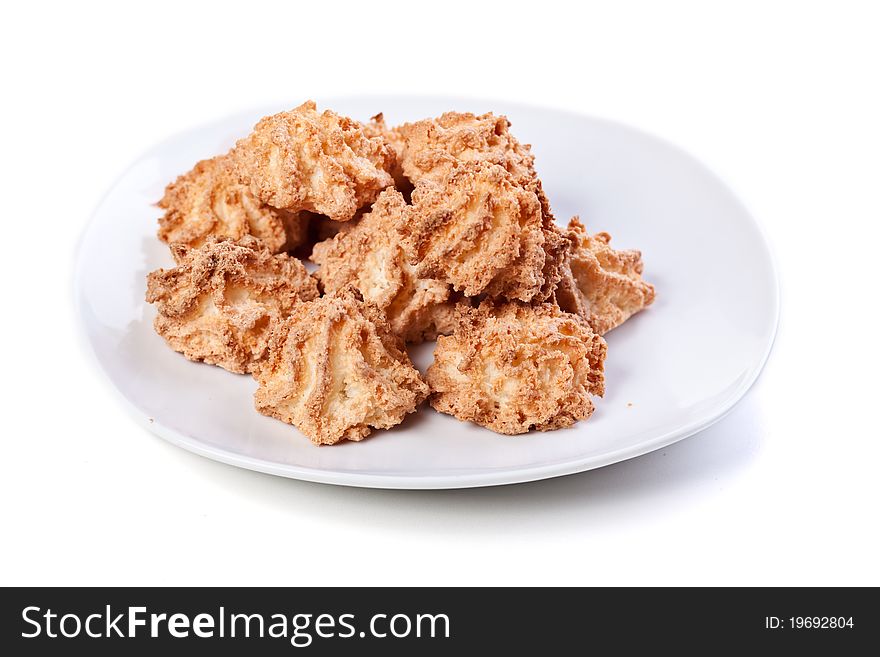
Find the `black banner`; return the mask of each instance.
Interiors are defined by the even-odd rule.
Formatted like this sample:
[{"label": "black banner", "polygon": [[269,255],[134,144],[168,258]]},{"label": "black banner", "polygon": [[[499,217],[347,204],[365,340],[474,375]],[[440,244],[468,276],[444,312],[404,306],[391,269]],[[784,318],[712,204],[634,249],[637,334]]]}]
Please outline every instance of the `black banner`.
[{"label": "black banner", "polygon": [[378,651],[387,654],[449,655],[452,650],[483,648],[499,651],[550,653],[606,647],[628,652],[652,645],[659,649],[696,649],[705,653],[740,648],[847,650],[878,643],[878,605],[874,589],[406,589],[256,588],[181,589],[145,588],[23,589],[2,591],[2,645],[5,654],[57,654],[81,648],[91,655],[117,655],[134,648],[162,651],[163,655],[192,654],[193,649],[252,654],[351,654]]}]

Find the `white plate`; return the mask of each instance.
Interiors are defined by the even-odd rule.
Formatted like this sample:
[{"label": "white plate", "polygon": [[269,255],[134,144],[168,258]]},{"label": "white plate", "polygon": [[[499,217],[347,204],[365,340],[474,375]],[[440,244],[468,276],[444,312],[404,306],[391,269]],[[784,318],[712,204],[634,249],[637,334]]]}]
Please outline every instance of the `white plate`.
[{"label": "white plate", "polygon": [[[711,172],[675,146],[622,125],[554,110],[471,99],[364,97],[330,100],[319,105],[364,120],[382,110],[391,124],[440,114],[447,110],[504,113],[511,119],[515,136],[534,147],[537,168],[559,221],[578,213],[591,231],[609,231],[617,248],[641,248],[646,264],[645,277],[657,287],[656,304],[607,336],[606,393],[592,418],[566,430],[506,437],[437,413],[427,406],[392,431],[379,431],[363,442],[316,448],[293,427],[257,414],[252,405],[253,379],[191,362],[170,350],[151,328],[155,310],[143,302],[147,272],[172,263],[167,248],[155,236],[159,212],[154,206],[165,184],[203,158],[223,152],[263,115],[287,108],[270,107],[182,133],[153,148],[122,175],[97,209],[80,243],[75,276],[77,304],[84,331],[96,359],[135,416],[154,432],[177,445],[219,461],[273,474],[326,483],[389,488],[452,488],[515,483],[583,471],[644,454],[701,431],[727,413],[755,381],[770,351],[778,318],[778,287],[771,256],[761,231],[740,202]],[[430,362],[430,347],[413,354],[420,368]]]}]

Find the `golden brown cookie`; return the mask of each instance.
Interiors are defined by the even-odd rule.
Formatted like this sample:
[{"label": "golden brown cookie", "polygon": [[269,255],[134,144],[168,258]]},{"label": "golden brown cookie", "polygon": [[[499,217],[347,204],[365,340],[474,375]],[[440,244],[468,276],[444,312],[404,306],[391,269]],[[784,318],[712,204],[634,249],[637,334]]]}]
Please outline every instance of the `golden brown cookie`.
[{"label": "golden brown cookie", "polygon": [[319,265],[316,276],[325,292],[334,292],[352,286],[358,289],[365,299],[385,312],[393,332],[409,342],[421,342],[426,336],[430,339],[436,336],[435,314],[439,319],[444,311],[437,307],[446,305],[450,296],[450,285],[435,279],[419,277],[410,261],[399,229],[411,222],[412,209],[397,190],[384,190],[372,208],[354,227],[316,245],[313,250],[311,260]]},{"label": "golden brown cookie", "polygon": [[433,363],[426,374],[431,390],[430,403],[435,409],[464,421],[470,421],[502,434],[521,434],[533,429],[543,431],[566,427],[590,416],[594,409],[591,397],[604,395],[604,362],[607,344],[579,317],[563,312],[551,304],[526,305],[514,302],[499,305],[485,302],[477,308],[459,308],[458,322],[452,335],[438,338]]},{"label": "golden brown cookie", "polygon": [[497,164],[476,161],[458,164],[441,181],[428,180],[417,183],[412,195],[412,219],[400,228],[419,277],[442,280],[468,297],[483,294],[530,302],[552,288],[556,283],[547,280],[548,242],[540,203],[535,193],[516,184],[507,170]]},{"label": "golden brown cookie", "polygon": [[178,266],[168,270],[160,269],[148,275],[146,301],[156,304],[158,313],[153,326],[172,348],[192,360],[214,364],[236,373],[248,373],[267,354],[268,335],[274,324],[292,312],[296,305],[318,297],[317,286],[300,261],[285,254],[272,255],[256,238],[246,237],[238,241],[208,239],[202,247],[192,249],[179,245],[172,246]]},{"label": "golden brown cookie", "polygon": [[170,244],[180,244],[190,247],[200,247],[209,237],[237,239],[250,235],[259,239],[272,253],[293,249],[304,241],[307,224],[298,214],[278,210],[262,203],[252,195],[247,187],[241,184],[232,170],[227,155],[198,162],[191,171],[179,177],[167,186],[163,197],[158,204],[166,213],[160,218],[159,239]]},{"label": "golden brown cookie", "polygon": [[572,242],[568,260],[563,267],[563,276],[555,294],[557,304],[564,310],[579,315],[587,320],[596,333],[603,335],[652,303],[655,297],[655,287],[642,279],[643,265],[640,251],[634,250],[614,250],[610,245],[611,236],[606,232],[600,232],[590,236],[577,217],[570,221],[566,234]]},{"label": "golden brown cookie", "polygon": [[429,390],[403,349],[403,342],[392,333],[380,310],[363,300],[355,290],[347,289],[322,297],[302,306],[288,319],[275,327],[270,341],[269,356],[254,373],[260,387],[255,394],[255,407],[262,413],[294,425],[316,444],[333,444],[345,439],[357,441],[367,436],[373,428],[387,428],[397,425],[424,400]]},{"label": "golden brown cookie", "polygon": [[257,198],[273,207],[298,212],[303,210],[325,215],[336,221],[349,221],[359,208],[374,201],[380,192],[394,183],[390,173],[395,157],[381,136],[368,137],[358,122],[330,111],[318,112],[314,101],[308,101],[292,110],[266,117],[259,121],[250,135],[238,141],[230,155],[237,174]]},{"label": "golden brown cookie", "polygon": [[534,168],[534,159],[529,146],[520,144],[509,131],[510,124],[506,117],[487,113],[479,116],[469,113],[447,112],[439,117],[402,125],[394,129],[392,138],[398,153],[404,175],[414,183],[427,179],[442,180],[458,163],[479,161],[499,165],[510,173],[514,183],[534,190],[533,186],[537,178]]}]

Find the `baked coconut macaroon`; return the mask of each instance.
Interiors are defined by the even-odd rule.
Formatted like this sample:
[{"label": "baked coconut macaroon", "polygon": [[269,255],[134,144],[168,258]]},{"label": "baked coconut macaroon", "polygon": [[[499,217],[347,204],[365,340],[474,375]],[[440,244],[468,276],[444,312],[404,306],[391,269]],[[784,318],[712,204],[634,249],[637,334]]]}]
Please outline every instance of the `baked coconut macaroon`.
[{"label": "baked coconut macaroon", "polygon": [[295,426],[315,444],[333,444],[345,440],[358,441],[370,434],[372,429],[390,428],[400,423],[408,413],[414,412],[428,394],[428,388],[404,351],[403,342],[391,332],[383,313],[373,305],[364,301],[356,290],[346,288],[303,305],[287,319],[276,326],[270,339],[269,356],[255,371],[254,375],[259,384],[255,397],[255,406],[259,412]]},{"label": "baked coconut macaroon", "polygon": [[396,152],[400,177],[413,183],[425,180],[442,180],[452,169],[465,162],[485,162],[499,165],[509,172],[514,183],[536,194],[541,204],[546,224],[554,222],[550,206],[534,166],[535,160],[530,145],[520,143],[510,131],[511,124],[505,116],[488,113],[477,115],[471,113],[447,112],[438,117],[401,125],[383,133]]},{"label": "baked coconut macaroon", "polygon": [[335,292],[350,286],[356,287],[365,300],[375,305],[385,312],[392,331],[407,342],[416,343],[436,337],[437,333],[445,331],[445,319],[452,305],[450,301],[450,286],[443,281],[418,276],[415,267],[411,262],[400,229],[411,221],[412,207],[408,205],[401,193],[393,188],[382,192],[370,212],[366,213],[354,227],[316,245],[313,250],[311,260],[319,265],[316,276],[325,292]]},{"label": "baked coconut macaroon", "polygon": [[248,187],[240,183],[233,170],[228,156],[220,156],[198,162],[192,170],[181,176],[167,186],[163,197],[157,204],[165,212],[159,221],[158,237],[165,242],[195,248],[202,246],[209,237],[239,239],[249,235],[259,239],[267,249],[274,253],[291,250],[305,242],[308,234],[309,213],[280,210],[264,204],[251,193]]},{"label": "baked coconut macaroon", "polygon": [[294,212],[307,211],[324,215],[335,221],[348,221],[354,217],[358,209],[373,202],[382,190],[393,185],[391,171],[395,161],[394,153],[381,135],[368,136],[358,122],[328,110],[319,113],[313,101],[308,101],[292,110],[265,117],[258,122],[251,134],[237,142],[230,155],[238,176],[260,201],[273,207]]},{"label": "baked coconut macaroon", "polygon": [[297,305],[318,297],[317,284],[299,260],[284,254],[274,255],[252,236],[237,241],[209,239],[199,249],[178,245],[171,247],[178,266],[168,270],[160,269],[148,274],[146,300],[156,305],[158,312],[154,324],[155,330],[172,348],[191,360],[213,364],[235,373],[249,373],[267,354],[269,334],[274,325],[292,312]]},{"label": "baked coconut macaroon", "polygon": [[535,193],[519,186],[502,166],[481,161],[458,164],[441,181],[428,180],[417,183],[412,194],[412,219],[401,228],[406,247],[417,265],[416,274],[423,278],[434,278],[450,284],[456,290],[467,296],[485,295],[528,302],[534,300],[547,287],[545,277],[547,255],[544,222],[540,202]]},{"label": "baked coconut macaroon", "polygon": [[[448,188],[451,181],[460,184],[467,178],[467,174],[455,174],[460,170],[478,171],[481,165],[494,165],[507,172],[507,183],[535,196],[540,206],[540,222],[535,221],[534,211],[529,207],[529,217],[523,224],[520,244],[505,253],[504,271],[496,274],[493,283],[484,291],[488,296],[524,301],[541,302],[549,300],[560,278],[559,266],[563,258],[564,241],[555,225],[549,202],[536,172],[530,146],[522,144],[512,135],[508,118],[490,113],[479,115],[470,113],[448,112],[438,117],[402,125],[385,132],[396,153],[400,169],[405,178],[415,184],[431,182],[441,186],[440,197],[453,198],[454,192]],[[503,201],[494,205],[495,199],[510,195],[499,186],[497,196],[488,198],[491,204],[503,210]],[[430,204],[437,208],[437,197],[431,197]],[[497,182],[483,180],[491,186]],[[501,262],[493,258],[492,264]]]},{"label": "baked coconut macaroon", "polygon": [[557,303],[563,310],[583,317],[598,335],[602,335],[622,324],[633,315],[653,303],[655,296],[655,287],[642,279],[643,265],[641,253],[636,250],[615,250],[610,246],[611,236],[603,231],[590,236],[576,216],[570,221],[566,234],[571,241],[569,257],[563,268],[562,279],[555,293]]},{"label": "baked coconut macaroon", "polygon": [[537,179],[534,167],[534,158],[528,145],[520,144],[509,131],[510,123],[506,117],[489,113],[478,115],[471,113],[447,112],[438,117],[405,124],[393,129],[388,139],[394,145],[404,175],[414,183],[426,179],[441,179],[460,163],[478,161],[500,165],[511,173],[516,183],[526,187],[534,185]]},{"label": "baked coconut macaroon", "polygon": [[430,403],[436,410],[507,435],[523,434],[533,429],[544,431],[567,427],[590,416],[595,411],[591,397],[604,395],[604,362],[607,344],[581,318],[561,311],[552,304],[527,305],[518,303],[497,304],[484,302],[477,308],[459,307],[457,324],[452,335],[438,338],[433,363],[426,374],[431,391]]}]

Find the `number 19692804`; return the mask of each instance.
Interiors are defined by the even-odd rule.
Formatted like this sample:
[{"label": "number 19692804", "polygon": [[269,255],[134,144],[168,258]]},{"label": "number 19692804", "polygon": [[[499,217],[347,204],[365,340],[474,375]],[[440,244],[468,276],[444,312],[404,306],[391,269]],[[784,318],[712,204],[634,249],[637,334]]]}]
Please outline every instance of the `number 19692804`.
[{"label": "number 19692804", "polygon": [[784,629],[786,626],[793,629],[852,629],[854,626],[853,617],[817,616],[794,616],[784,619],[773,616],[769,616],[765,618],[765,627],[769,629]]}]

